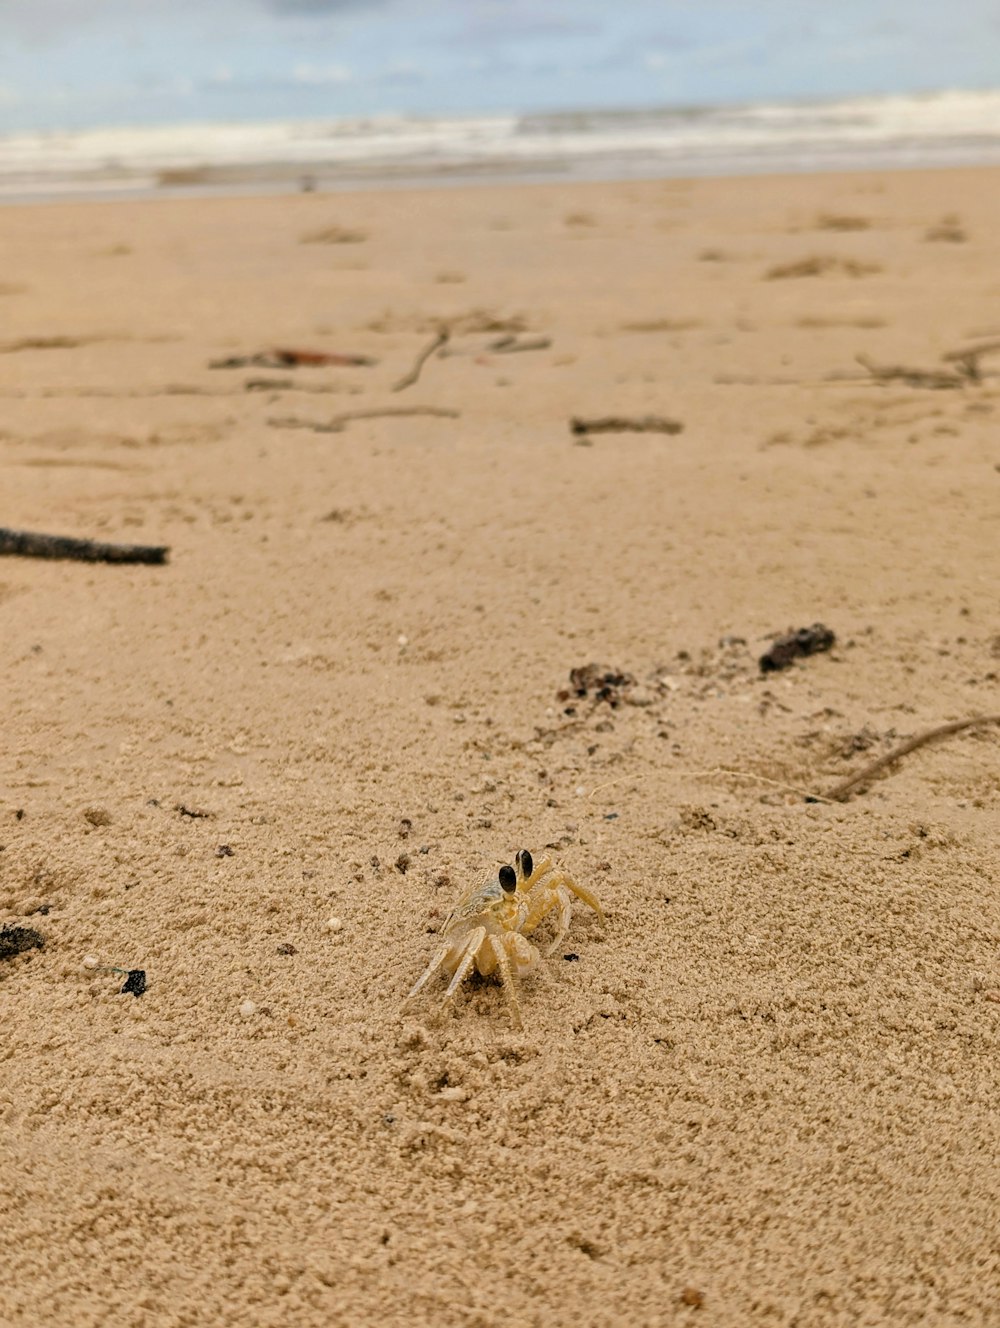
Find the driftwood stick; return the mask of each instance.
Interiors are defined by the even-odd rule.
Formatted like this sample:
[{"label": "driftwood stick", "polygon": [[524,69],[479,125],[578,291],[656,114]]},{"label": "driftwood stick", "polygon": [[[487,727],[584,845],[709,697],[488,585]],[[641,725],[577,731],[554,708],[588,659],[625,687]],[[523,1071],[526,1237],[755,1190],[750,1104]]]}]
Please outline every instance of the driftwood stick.
[{"label": "driftwood stick", "polygon": [[396,392],[401,391],[417,382],[426,361],[434,354],[446,345],[450,338],[450,330],[446,327],[442,327],[431,342],[426,345],[418,355],[410,372],[393,385],[391,391]]},{"label": "driftwood stick", "polygon": [[824,795],[828,801],[843,801],[849,793],[862,784],[867,783],[873,776],[905,755],[934,740],[960,732],[975,726],[1000,723],[1000,714],[974,717],[941,725],[916,735],[868,765],[861,771],[838,784]]},{"label": "driftwood stick", "polygon": [[267,420],[271,426],[282,428],[306,428],[316,432],[327,433],[342,432],[349,423],[353,421],[389,417],[403,417],[426,416],[441,418],[459,418],[460,412],[454,409],[428,406],[413,406],[415,407],[379,408],[347,412],[333,417],[326,421],[313,421],[292,417],[277,417]]},{"label": "driftwood stick", "polygon": [[166,563],[169,550],[168,546],[153,546],[105,543],[91,540],[0,528],[0,555],[8,554],[90,562],[158,564]]}]

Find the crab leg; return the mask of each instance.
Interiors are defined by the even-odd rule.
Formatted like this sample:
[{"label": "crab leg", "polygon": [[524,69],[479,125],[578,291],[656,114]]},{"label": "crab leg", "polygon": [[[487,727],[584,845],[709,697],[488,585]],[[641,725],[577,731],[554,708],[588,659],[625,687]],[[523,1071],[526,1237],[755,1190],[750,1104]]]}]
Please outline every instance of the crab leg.
[{"label": "crab leg", "polygon": [[528,909],[523,926],[525,932],[531,932],[553,908],[558,908],[559,914],[557,934],[546,952],[551,954],[563,940],[570,926],[573,896],[578,898],[594,910],[603,926],[604,915],[596,896],[588,888],[578,885],[564,870],[553,871],[550,861],[545,858],[525,882],[529,898]]},{"label": "crab leg", "polygon": [[454,947],[454,942],[446,941],[441,946],[426,969],[408,993],[407,1000],[419,993],[438,969],[443,964]]},{"label": "crab leg", "polygon": [[501,974],[501,978],[510,1007],[512,1020],[516,1028],[521,1029],[523,1027],[519,1003],[517,999],[514,977],[506,950],[500,937],[491,934],[488,941]]},{"label": "crab leg", "polygon": [[563,886],[573,895],[591,908],[596,914],[602,926],[605,922],[603,911],[595,894],[586,887],[579,885],[566,872],[559,872],[554,879],[555,886]]},{"label": "crab leg", "polygon": [[551,954],[558,948],[568,932],[571,920],[572,904],[572,898],[569,891],[563,885],[555,889],[553,893],[553,903],[558,903],[559,915],[557,933],[545,952],[547,956]]},{"label": "crab leg", "polygon": [[450,999],[475,962],[477,952],[485,939],[487,934],[485,927],[480,926],[471,931],[461,952],[458,963],[451,980],[446,990],[444,999]]}]

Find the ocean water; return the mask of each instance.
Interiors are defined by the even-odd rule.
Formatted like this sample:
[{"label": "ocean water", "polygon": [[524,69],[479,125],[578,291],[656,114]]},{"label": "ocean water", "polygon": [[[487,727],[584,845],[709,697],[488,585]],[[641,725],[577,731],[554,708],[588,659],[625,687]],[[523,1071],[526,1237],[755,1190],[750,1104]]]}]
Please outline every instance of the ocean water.
[{"label": "ocean water", "polygon": [[335,188],[482,179],[617,179],[1000,163],[1000,90],[849,99],[835,102],[758,104],[718,107],[682,107],[431,118],[399,116],[339,120],[193,124],[0,135],[0,199],[245,189]]}]

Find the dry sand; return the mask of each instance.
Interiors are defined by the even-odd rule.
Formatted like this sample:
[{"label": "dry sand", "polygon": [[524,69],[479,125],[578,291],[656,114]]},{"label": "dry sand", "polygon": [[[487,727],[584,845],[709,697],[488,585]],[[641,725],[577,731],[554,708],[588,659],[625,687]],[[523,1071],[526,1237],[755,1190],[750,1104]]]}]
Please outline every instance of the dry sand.
[{"label": "dry sand", "polygon": [[[984,171],[23,207],[2,211],[2,525],[172,547],[168,566],[129,568],[10,558],[0,561],[4,737],[0,771],[0,923],[38,929],[45,948],[1,962],[2,1324],[131,1325],[977,1325],[998,1324],[999,729],[986,726],[920,749],[843,805],[803,800],[933,724],[997,710],[1000,355],[982,359],[983,381],[943,390],[870,378],[854,358],[940,371],[950,349],[1000,336],[1000,172]],[[607,930],[581,905],[561,951],[519,984],[526,1029],[514,1031],[498,985],[472,981],[443,1009],[442,983],[403,1009],[454,898],[523,846],[551,851],[604,901]],[[209,369],[209,361],[283,345],[370,355],[372,367]],[[766,676],[756,666],[771,634],[819,620],[837,632],[836,648]],[[570,436],[570,416],[655,413],[683,421],[683,433]],[[636,679],[607,699],[565,697],[570,669],[595,662]],[[461,414],[360,420],[333,434],[289,426],[350,411],[413,405]],[[443,321],[455,354],[428,359],[417,385],[390,391]],[[148,975],[144,996],[120,995],[122,977],[85,968],[85,956]],[[552,346],[505,356],[487,344],[519,327]]]}]

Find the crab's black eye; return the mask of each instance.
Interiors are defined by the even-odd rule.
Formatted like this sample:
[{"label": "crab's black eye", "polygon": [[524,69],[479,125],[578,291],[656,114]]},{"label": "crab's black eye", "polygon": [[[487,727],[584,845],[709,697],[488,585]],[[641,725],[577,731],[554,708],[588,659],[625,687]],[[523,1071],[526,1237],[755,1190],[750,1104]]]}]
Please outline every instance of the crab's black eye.
[{"label": "crab's black eye", "polygon": [[499,869],[498,877],[501,888],[507,893],[512,893],[516,890],[517,880],[516,874],[514,868],[507,863]]},{"label": "crab's black eye", "polygon": [[530,853],[527,850],[523,849],[517,853],[516,859],[523,878],[531,877],[533,867],[533,861]]}]

